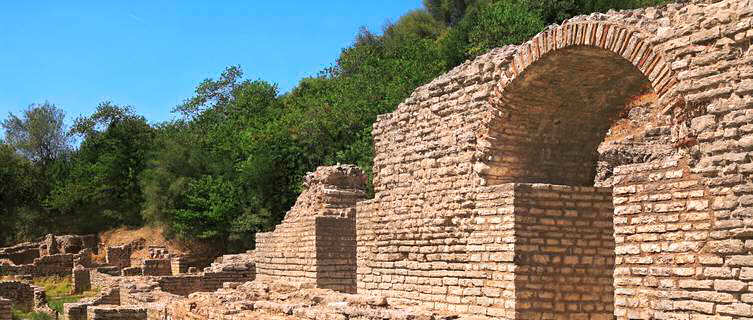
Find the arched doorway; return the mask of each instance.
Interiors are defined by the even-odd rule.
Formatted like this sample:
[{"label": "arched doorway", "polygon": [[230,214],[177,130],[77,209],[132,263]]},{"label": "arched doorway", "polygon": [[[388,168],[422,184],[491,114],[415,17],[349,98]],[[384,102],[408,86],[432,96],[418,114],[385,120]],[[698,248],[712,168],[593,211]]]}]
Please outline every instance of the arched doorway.
[{"label": "arched doorway", "polygon": [[[649,123],[660,114],[660,100],[675,82],[670,70],[638,35],[628,30],[596,24],[568,25],[541,35],[520,49],[506,73],[510,78],[502,80],[494,105],[493,119],[488,123],[481,160],[484,164],[480,174],[483,185],[514,183],[515,255],[515,318],[574,318],[608,319],[613,317],[615,284],[613,278],[616,260],[611,187],[608,181],[610,167],[600,167],[600,145],[636,142],[635,132],[645,129],[644,124],[626,118],[639,103],[643,103],[644,122]],[[650,147],[639,151],[650,155],[654,149]],[[618,164],[626,164],[635,159],[628,159]]]}]

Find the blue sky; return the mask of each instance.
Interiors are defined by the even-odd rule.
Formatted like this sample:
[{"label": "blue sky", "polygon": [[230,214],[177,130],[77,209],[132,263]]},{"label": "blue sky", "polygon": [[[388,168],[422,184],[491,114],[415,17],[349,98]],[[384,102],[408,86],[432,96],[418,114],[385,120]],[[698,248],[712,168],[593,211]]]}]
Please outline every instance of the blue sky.
[{"label": "blue sky", "polygon": [[407,11],[421,7],[421,0],[348,1],[344,0],[316,1],[293,0],[261,1],[3,1],[0,5],[0,119],[5,119],[9,111],[18,114],[30,104],[47,100],[66,110],[66,122],[70,124],[75,117],[92,113],[100,101],[109,100],[117,104],[130,105],[151,122],[165,121],[174,117],[170,110],[193,93],[195,86],[203,79],[217,77],[227,65],[241,65],[247,78],[266,80],[278,84],[282,92],[288,91],[303,77],[315,75],[320,70],[332,64],[342,49],[351,43],[361,25],[378,32],[387,21],[395,21]]}]

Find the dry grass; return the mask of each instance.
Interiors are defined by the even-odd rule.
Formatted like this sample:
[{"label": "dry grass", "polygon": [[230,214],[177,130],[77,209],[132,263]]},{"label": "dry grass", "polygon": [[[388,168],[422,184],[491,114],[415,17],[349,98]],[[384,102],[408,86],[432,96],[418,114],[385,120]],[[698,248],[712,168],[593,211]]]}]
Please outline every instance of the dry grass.
[{"label": "dry grass", "polygon": [[173,239],[168,240],[165,236],[161,228],[152,226],[145,226],[137,229],[131,229],[123,227],[103,232],[99,234],[100,240],[100,247],[99,254],[92,257],[96,261],[104,262],[105,250],[103,248],[131,243],[132,242],[143,238],[146,244],[143,250],[135,251],[132,255],[132,260],[142,260],[148,257],[148,252],[147,248],[150,246],[164,246],[173,254],[202,254],[212,252],[211,248],[204,244],[198,243],[188,243]]}]

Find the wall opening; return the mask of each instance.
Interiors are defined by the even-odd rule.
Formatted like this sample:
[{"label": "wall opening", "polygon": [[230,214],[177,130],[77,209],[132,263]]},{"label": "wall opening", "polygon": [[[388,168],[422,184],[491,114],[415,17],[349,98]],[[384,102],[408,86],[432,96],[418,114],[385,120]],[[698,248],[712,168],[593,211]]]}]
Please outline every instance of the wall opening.
[{"label": "wall opening", "polygon": [[509,182],[541,183],[575,186],[593,186],[597,176],[598,148],[611,128],[618,120],[627,116],[635,98],[655,97],[651,83],[637,68],[624,58],[610,51],[594,47],[576,46],[550,52],[528,67],[514,80],[505,87],[500,99],[501,119],[490,126],[489,135],[493,141],[492,152],[487,163],[490,167],[485,177],[487,184],[497,184]]},{"label": "wall opening", "polygon": [[515,317],[531,319],[547,315],[560,318],[610,319],[614,311],[614,294],[615,244],[613,220],[612,189],[593,187],[604,185],[605,174],[597,174],[600,158],[599,147],[609,139],[621,139],[620,122],[628,116],[636,100],[655,102],[654,90],[648,78],[629,61],[613,52],[595,47],[575,46],[550,52],[529,66],[504,88],[499,101],[500,120],[493,124],[489,131],[492,148],[488,173],[485,177],[487,184],[516,183],[515,202]]}]

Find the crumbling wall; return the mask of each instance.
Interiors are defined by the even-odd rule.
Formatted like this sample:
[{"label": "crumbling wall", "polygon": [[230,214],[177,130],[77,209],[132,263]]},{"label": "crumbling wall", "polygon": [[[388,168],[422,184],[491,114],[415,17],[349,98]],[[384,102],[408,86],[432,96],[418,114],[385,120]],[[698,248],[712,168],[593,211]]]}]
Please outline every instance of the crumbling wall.
[{"label": "crumbling wall", "polygon": [[282,280],[286,281],[318,284],[322,287],[345,291],[355,291],[355,203],[364,199],[366,178],[362,171],[355,166],[340,165],[328,167],[321,167],[305,177],[305,190],[299,197],[294,206],[286,215],[283,221],[271,232],[257,234],[255,255],[257,278],[264,281]]},{"label": "crumbling wall", "polygon": [[12,312],[11,314],[12,301],[8,299],[2,298],[0,296],[0,320],[12,320]]},{"label": "crumbling wall", "polygon": [[132,249],[131,245],[123,245],[119,246],[112,246],[106,248],[106,260],[107,264],[119,267],[121,269],[126,268],[131,266],[131,259]]},{"label": "crumbling wall", "polygon": [[72,280],[73,290],[72,288],[74,294],[80,294],[86,291],[91,290],[91,279],[90,270],[79,266],[80,267],[75,267],[72,271]]},{"label": "crumbling wall", "polygon": [[70,254],[56,254],[54,255],[49,255],[36,258],[31,264],[17,265],[0,265],[0,275],[29,275],[37,277],[46,276],[69,276],[73,266],[74,255]]},{"label": "crumbling wall", "polygon": [[103,289],[96,297],[88,298],[75,303],[65,303],[63,306],[63,319],[68,320],[86,320],[90,318],[90,311],[93,307],[103,305],[109,305],[116,306],[121,304],[120,289],[115,287]]},{"label": "crumbling wall", "polygon": [[131,306],[93,306],[89,308],[86,320],[147,320],[147,310],[146,308]]},{"label": "crumbling wall", "polygon": [[10,300],[14,308],[27,311],[51,312],[47,304],[46,295],[44,289],[24,282],[16,281],[0,281],[0,298],[4,298]]},{"label": "crumbling wall", "polygon": [[248,270],[241,270],[214,272],[205,272],[201,274],[186,274],[174,276],[167,276],[159,277],[157,281],[162,291],[178,295],[185,296],[195,292],[209,292],[214,291],[222,287],[223,283],[230,282],[240,282],[253,281],[255,278],[255,272],[252,268]]},{"label": "crumbling wall", "polygon": [[142,274],[146,276],[163,276],[172,274],[171,259],[144,259],[142,267]]},{"label": "crumbling wall", "polygon": [[0,259],[6,259],[12,262],[17,265],[26,264],[32,263],[34,260],[40,256],[40,252],[38,244],[34,243],[23,243],[10,247],[4,248],[0,248]]}]

